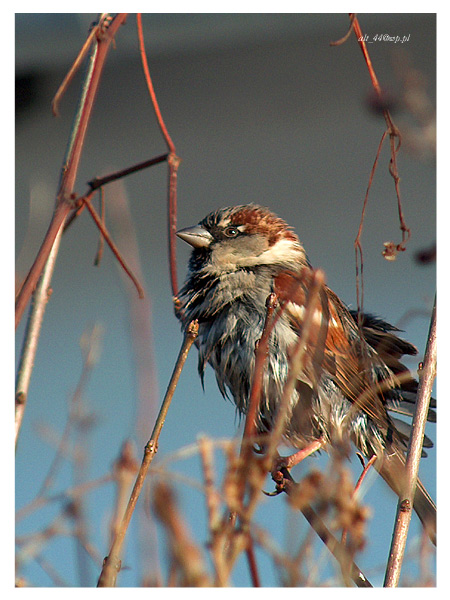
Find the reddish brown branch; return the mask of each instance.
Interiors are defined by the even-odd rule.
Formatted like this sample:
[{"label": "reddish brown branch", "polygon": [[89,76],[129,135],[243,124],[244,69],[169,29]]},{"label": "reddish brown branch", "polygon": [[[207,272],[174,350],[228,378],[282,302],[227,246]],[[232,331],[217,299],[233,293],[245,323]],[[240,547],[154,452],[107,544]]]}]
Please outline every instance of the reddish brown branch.
[{"label": "reddish brown branch", "polygon": [[172,490],[166,482],[160,481],[155,487],[153,506],[156,515],[164,527],[167,534],[170,556],[174,575],[179,580],[176,585],[183,587],[210,587],[211,583],[207,573],[204,559],[201,550],[193,541],[190,533],[180,513]]},{"label": "reddish brown branch", "polygon": [[123,24],[126,19],[127,13],[119,13],[114,18],[106,29],[102,28],[101,32],[96,37],[97,50],[92,59],[94,62],[93,72],[87,88],[81,113],[79,119],[77,133],[71,147],[71,151],[63,168],[63,174],[61,186],[58,195],[58,200],[63,201],[72,193],[74,187],[86,132],[106,57],[111,43],[119,27]]},{"label": "reddish brown branch", "polygon": [[[108,184],[144,169],[168,160],[169,154],[164,154],[120,170],[112,173],[100,178],[96,177],[88,182],[91,191],[99,189]],[[63,230],[66,231],[72,223],[83,211],[85,207],[84,203],[82,201],[75,211],[67,219]]]},{"label": "reddish brown branch", "polygon": [[93,190],[97,189],[109,183],[117,180],[134,173],[165,161],[169,158],[169,153],[163,154],[148,160],[115,172],[100,178],[95,178],[88,182],[89,187]]},{"label": "reddish brown branch", "polygon": [[192,321],[187,329],[164,399],[150,438],[145,447],[144,455],[122,522],[118,528],[108,556],[106,558],[98,582],[98,587],[114,587],[121,567],[120,557],[126,533],[140,495],[151,463],[157,451],[159,438],[180,376],[188,354],[198,334],[198,325],[197,321]]},{"label": "reddish brown branch", "polygon": [[177,211],[177,175],[180,159],[173,153],[169,155],[168,162],[169,169],[168,178],[168,235],[169,257],[169,266],[172,294],[175,299],[178,293],[176,251]]},{"label": "reddish brown branch", "polygon": [[[352,26],[363,54],[369,73],[371,79],[372,85],[377,95],[380,100],[382,99],[382,95],[381,88],[374,70],[368,50],[366,44],[364,40],[364,36],[355,13],[350,13],[351,24]],[[385,112],[388,113],[388,112],[385,108]]]},{"label": "reddish brown branch", "polygon": [[[392,242],[385,243],[385,249],[383,253],[386,259],[391,260],[395,259],[397,252],[405,250],[405,245],[410,238],[411,232],[405,223],[401,200],[399,184],[400,178],[398,174],[397,163],[397,157],[401,144],[401,136],[399,131],[393,121],[388,108],[383,108],[383,113],[387,127],[387,132],[390,137],[391,157],[389,171],[394,180],[397,200],[400,228],[402,232],[402,240],[400,244],[395,244]],[[372,84],[374,90],[380,105],[384,106],[383,96],[380,84],[374,70],[372,63],[362,31],[355,13],[350,13],[351,23],[364,57]]]},{"label": "reddish brown branch", "polygon": [[92,217],[103,237],[111,249],[114,255],[135,286],[138,292],[140,298],[144,298],[144,292],[142,287],[130,269],[126,264],[118,249],[114,243],[109,233],[106,229],[101,219],[91,204],[89,195],[81,199],[85,204]]},{"label": "reddish brown branch", "polygon": [[351,13],[350,16],[350,23],[349,28],[346,34],[341,38],[339,40],[330,42],[330,46],[336,46],[341,45],[346,42],[349,38],[352,32],[353,28],[353,23],[356,17],[356,13]]},{"label": "reddish brown branch", "polygon": [[33,264],[16,297],[15,308],[15,328],[17,328],[21,320],[26,307],[33,292],[48,258],[59,230],[64,223],[69,213],[73,208],[69,202],[64,202],[57,205],[45,237],[43,241]]},{"label": "reddish brown branch", "polygon": [[255,349],[255,365],[246,418],[243,436],[243,444],[241,450],[241,455],[244,460],[248,458],[251,451],[251,440],[256,435],[257,429],[256,423],[258,410],[262,392],[264,373],[269,350],[269,343],[270,335],[273,329],[272,324],[273,314],[278,302],[276,295],[273,293],[268,296],[266,303],[266,316],[262,334]]},{"label": "reddish brown branch", "polygon": [[[357,304],[358,312],[362,312],[363,308],[364,287],[363,280],[363,255],[361,242],[361,238],[366,208],[367,208],[368,198],[377,166],[382,147],[388,133],[386,130],[383,134],[379,144],[373,166],[370,175],[368,185],[366,190],[358,233],[354,243],[355,251],[356,273],[356,282]],[[360,260],[358,264],[358,254],[359,253]],[[361,275],[361,285],[360,282],[360,273]]]},{"label": "reddish brown branch", "polygon": [[[99,265],[103,256],[104,244],[105,238],[100,230],[100,233],[97,251],[94,261],[94,265],[97,266]],[[105,222],[105,207],[104,192],[104,188],[100,188],[100,217],[103,229],[106,227]]]},{"label": "reddish brown branch", "polygon": [[436,374],[437,348],[436,303],[435,302],[431,319],[427,345],[423,366],[420,377],[415,410],[408,447],[405,466],[406,479],[398,502],[396,519],[385,578],[384,587],[398,587],[404,555],[418,477],[419,466],[422,453],[423,441],[432,389]]},{"label": "reddish brown branch", "polygon": [[336,42],[331,42],[331,45],[340,45],[348,39],[351,31],[353,30],[364,57],[375,94],[379,105],[382,109],[387,128],[381,139],[371,173],[364,201],[361,219],[356,239],[354,243],[355,249],[357,306],[360,312],[363,307],[363,294],[364,290],[362,273],[363,269],[363,258],[361,240],[360,242],[369,192],[371,188],[375,172],[377,167],[381,149],[387,134],[390,138],[391,157],[389,167],[389,172],[394,180],[400,226],[402,234],[402,241],[398,244],[391,242],[384,242],[383,256],[388,260],[394,260],[398,252],[404,250],[411,233],[405,222],[401,201],[397,163],[397,154],[401,145],[401,138],[400,133],[393,121],[384,101],[382,90],[375,72],[360,25],[355,13],[350,13],[350,26],[346,35]]},{"label": "reddish brown branch", "polygon": [[257,565],[256,560],[253,540],[250,536],[248,540],[248,545],[246,549],[246,554],[250,572],[253,587],[261,587],[261,583]]},{"label": "reddish brown branch", "polygon": [[95,37],[104,30],[111,21],[111,16],[104,12],[99,19],[99,23],[92,27],[91,31],[86,40],[72,66],[60,86],[52,101],[52,112],[54,116],[59,116],[59,104],[62,97],[68,89],[69,85],[82,63],[88,52]]},{"label": "reddish brown branch", "polygon": [[169,153],[175,153],[175,146],[169,134],[163,119],[157,100],[150,74],[145,50],[145,46],[142,27],[142,20],[141,13],[137,13],[137,25],[139,48],[144,74],[151,99],[159,127],[168,147]]},{"label": "reddish brown branch", "polygon": [[141,13],[137,13],[137,24],[139,48],[143,69],[149,93],[160,130],[163,136],[169,151],[168,162],[169,166],[168,201],[168,222],[169,266],[172,291],[172,295],[176,297],[178,290],[176,268],[176,241],[177,219],[177,173],[180,161],[176,154],[175,146],[170,136],[162,116],[156,96],[148,65],[143,34]]},{"label": "reddish brown branch", "polygon": [[[106,30],[102,27],[101,32],[96,37],[96,45],[91,57],[91,67],[83,92],[69,147],[62,170],[61,182],[57,195],[56,207],[48,231],[35,260],[17,296],[15,311],[15,323],[16,329],[20,322],[24,312],[47,260],[59,229],[64,223],[69,213],[74,207],[73,191],[86,132],[104,64],[112,40],[118,29],[126,19],[126,13],[119,13],[110,23]],[[105,25],[105,19],[101,23]]]}]

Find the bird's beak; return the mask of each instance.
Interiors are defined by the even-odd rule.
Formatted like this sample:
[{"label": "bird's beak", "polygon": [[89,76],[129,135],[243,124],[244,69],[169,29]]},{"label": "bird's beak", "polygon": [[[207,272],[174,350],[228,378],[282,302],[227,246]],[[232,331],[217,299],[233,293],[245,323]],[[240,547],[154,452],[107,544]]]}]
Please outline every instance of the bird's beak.
[{"label": "bird's beak", "polygon": [[208,247],[213,239],[212,235],[205,229],[199,225],[194,226],[186,228],[179,230],[176,234],[179,238],[191,245],[193,248]]}]

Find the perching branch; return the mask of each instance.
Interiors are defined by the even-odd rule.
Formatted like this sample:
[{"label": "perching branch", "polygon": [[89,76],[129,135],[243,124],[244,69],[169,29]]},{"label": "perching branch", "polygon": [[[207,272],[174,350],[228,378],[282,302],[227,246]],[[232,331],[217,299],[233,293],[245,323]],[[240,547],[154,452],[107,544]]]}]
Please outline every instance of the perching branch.
[{"label": "perching branch", "polygon": [[158,441],[171,401],[188,354],[198,334],[198,323],[193,321],[187,329],[182,346],[156,422],[150,438],[145,447],[144,455],[122,522],[118,528],[108,556],[104,559],[104,564],[98,582],[98,587],[115,587],[116,579],[121,567],[121,551],[131,518],[133,514],[143,487],[148,470],[158,448]]}]

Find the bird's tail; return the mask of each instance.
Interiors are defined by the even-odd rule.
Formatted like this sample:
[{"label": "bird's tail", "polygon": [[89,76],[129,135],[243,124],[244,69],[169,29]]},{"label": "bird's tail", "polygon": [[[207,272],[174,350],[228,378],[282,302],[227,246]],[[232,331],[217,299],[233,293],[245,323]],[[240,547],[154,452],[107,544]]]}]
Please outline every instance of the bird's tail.
[{"label": "bird's tail", "polygon": [[[393,491],[401,498],[402,491],[404,488],[403,483],[405,480],[405,460],[401,452],[391,447],[385,454],[382,461],[376,461],[374,466]],[[437,530],[436,517],[436,507],[434,503],[420,480],[418,479],[413,505],[414,509],[422,523],[424,528],[433,544],[436,545],[436,534]]]}]

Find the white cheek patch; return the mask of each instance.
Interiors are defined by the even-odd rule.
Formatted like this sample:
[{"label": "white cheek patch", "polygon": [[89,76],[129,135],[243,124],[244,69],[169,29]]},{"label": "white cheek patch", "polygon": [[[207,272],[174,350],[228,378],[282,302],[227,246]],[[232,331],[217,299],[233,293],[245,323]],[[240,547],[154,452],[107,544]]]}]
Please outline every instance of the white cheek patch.
[{"label": "white cheek patch", "polygon": [[253,257],[246,257],[242,260],[242,264],[250,266],[263,264],[268,265],[274,264],[287,263],[291,267],[294,262],[299,270],[304,265],[305,255],[303,250],[295,241],[288,239],[282,239],[257,256]]},{"label": "white cheek patch", "polygon": [[[242,248],[237,245],[218,244],[214,247],[209,264],[205,265],[203,270],[206,273],[219,275],[224,272],[231,272],[243,267],[256,267],[262,265],[281,265],[292,271],[300,271],[304,266],[306,259],[305,254],[301,246],[296,241],[288,239],[282,239],[277,242],[271,247],[267,247],[267,244],[261,236],[250,236],[245,239],[248,247]],[[245,231],[245,225],[238,227]]]}]

